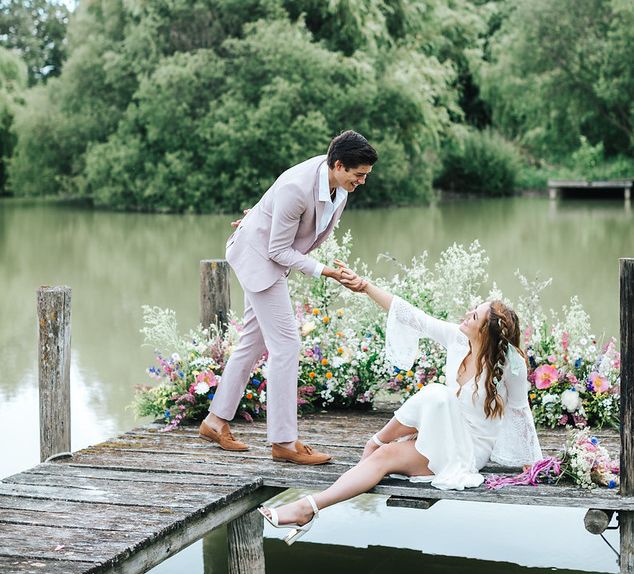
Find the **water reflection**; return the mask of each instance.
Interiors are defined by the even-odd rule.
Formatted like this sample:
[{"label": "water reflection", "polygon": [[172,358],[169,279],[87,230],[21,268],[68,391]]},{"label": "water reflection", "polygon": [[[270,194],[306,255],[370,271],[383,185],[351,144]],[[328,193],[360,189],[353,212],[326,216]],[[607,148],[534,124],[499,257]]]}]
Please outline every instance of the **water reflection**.
[{"label": "water reflection", "polygon": [[[232,216],[181,216],[107,213],[53,203],[0,200],[0,432],[12,441],[3,440],[0,476],[12,474],[38,463],[37,346],[35,291],[41,284],[65,284],[72,287],[72,449],[77,449],[127,430],[140,423],[126,407],[132,398],[134,384],[145,381],[144,370],[153,360],[151,349],[141,348],[142,304],[174,308],[184,330],[198,322],[198,260],[222,256]],[[624,209],[622,202],[576,201],[549,202],[546,198],[517,198],[505,200],[457,201],[424,208],[345,212],[339,232],[351,228],[355,239],[352,258],[361,257],[379,274],[395,272],[389,262],[376,262],[377,253],[389,252],[404,262],[426,249],[432,261],[453,242],[467,244],[478,238],[490,257],[490,276],[512,300],[520,294],[520,285],[512,275],[518,267],[527,275],[555,278],[545,297],[545,304],[558,308],[576,293],[591,315],[596,332],[618,335],[618,257],[634,257],[634,236],[631,211]],[[471,513],[441,504],[422,514],[400,509],[363,509],[355,504],[325,513],[318,530],[288,552],[277,539],[266,541],[273,573],[292,557],[308,573],[311,562],[340,573],[326,555],[339,556],[339,543],[414,548],[417,561],[423,555],[433,569],[433,554],[459,554],[485,560],[507,560],[542,568],[549,566],[614,571],[611,552],[599,538],[585,534],[578,510],[533,508],[523,514],[520,525],[516,513],[492,504]],[[370,571],[393,551],[400,562],[400,550],[354,551],[339,561],[353,572],[357,562]],[[234,310],[242,312],[242,300],[235,278],[232,284]],[[223,567],[205,558],[206,572],[222,572]],[[489,550],[484,553],[469,550],[466,540]],[[489,532],[470,526],[486,518]],[[420,564],[402,554],[403,564]],[[499,525],[517,524],[517,532]],[[202,558],[200,564],[190,572],[202,572]],[[531,544],[539,544],[540,552],[536,555]],[[536,564],[527,558],[544,560]],[[173,572],[188,571],[179,566]]]}]

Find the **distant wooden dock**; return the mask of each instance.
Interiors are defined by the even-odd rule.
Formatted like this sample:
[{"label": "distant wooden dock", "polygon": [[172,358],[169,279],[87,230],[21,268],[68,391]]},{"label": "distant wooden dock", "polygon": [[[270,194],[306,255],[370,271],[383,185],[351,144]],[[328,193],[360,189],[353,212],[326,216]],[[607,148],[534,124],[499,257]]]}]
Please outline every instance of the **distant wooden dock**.
[{"label": "distant wooden dock", "polygon": [[587,196],[598,197],[618,197],[620,194],[626,202],[630,202],[632,188],[634,184],[634,179],[599,180],[595,181],[581,180],[562,180],[548,179],[549,198],[553,199],[562,198],[570,196],[581,197]]},{"label": "distant wooden dock", "polygon": [[[271,461],[264,422],[234,424],[236,434],[253,448],[245,453],[226,452],[197,437],[197,427],[187,427],[171,432],[161,432],[158,424],[136,429],[108,441],[76,452],[70,457],[47,463],[4,479],[0,484],[0,572],[22,574],[34,572],[59,574],[144,572],[217,527],[247,515],[251,523],[249,537],[256,541],[263,535],[260,514],[251,512],[256,506],[286,488],[323,489],[359,460],[365,441],[391,417],[391,411],[339,412],[306,416],[300,419],[300,433],[312,444],[334,454],[334,463],[317,467],[305,467]],[[427,485],[387,478],[372,491],[393,497],[389,505],[426,507],[441,499],[608,509],[634,510],[634,497],[621,497],[616,490],[601,489],[591,492],[570,486],[513,487],[491,492],[484,487],[462,491],[440,491]],[[540,439],[546,454],[553,454],[562,447],[566,434],[560,431],[540,432]],[[597,433],[612,453],[620,450],[617,431]],[[504,470],[492,465],[487,472]]]}]

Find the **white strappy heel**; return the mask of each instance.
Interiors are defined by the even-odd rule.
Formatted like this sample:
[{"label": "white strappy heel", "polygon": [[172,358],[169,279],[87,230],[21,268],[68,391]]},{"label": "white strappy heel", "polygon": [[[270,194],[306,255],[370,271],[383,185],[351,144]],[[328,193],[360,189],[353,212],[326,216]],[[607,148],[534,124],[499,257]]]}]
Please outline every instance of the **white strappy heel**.
[{"label": "white strappy heel", "polygon": [[319,510],[312,495],[307,495],[306,498],[310,504],[314,512],[312,519],[304,525],[300,525],[293,523],[280,525],[277,511],[273,508],[267,508],[271,514],[270,518],[264,511],[264,506],[257,509],[270,524],[276,528],[287,528],[292,530],[284,539],[284,540],[289,546],[311,529],[319,514]]}]

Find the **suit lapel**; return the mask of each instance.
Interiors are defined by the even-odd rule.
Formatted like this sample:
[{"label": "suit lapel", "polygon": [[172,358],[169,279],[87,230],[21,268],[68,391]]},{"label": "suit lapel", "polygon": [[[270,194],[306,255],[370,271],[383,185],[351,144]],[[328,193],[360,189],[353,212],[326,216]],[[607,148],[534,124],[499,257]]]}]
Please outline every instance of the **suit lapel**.
[{"label": "suit lapel", "polygon": [[319,173],[323,164],[323,162],[319,164],[316,173],[314,187],[315,216],[314,235],[316,241],[318,234],[318,227],[324,212],[324,203],[319,200],[319,194],[320,180]]}]

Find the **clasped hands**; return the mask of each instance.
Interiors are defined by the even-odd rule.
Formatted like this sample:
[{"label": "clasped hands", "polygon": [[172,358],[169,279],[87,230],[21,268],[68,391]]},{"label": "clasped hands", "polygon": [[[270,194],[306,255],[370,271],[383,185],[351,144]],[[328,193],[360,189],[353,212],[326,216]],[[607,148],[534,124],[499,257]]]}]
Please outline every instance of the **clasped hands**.
[{"label": "clasped hands", "polygon": [[336,280],[345,287],[354,292],[364,292],[369,282],[358,275],[343,262],[335,258],[334,262],[336,266],[334,278]]}]

